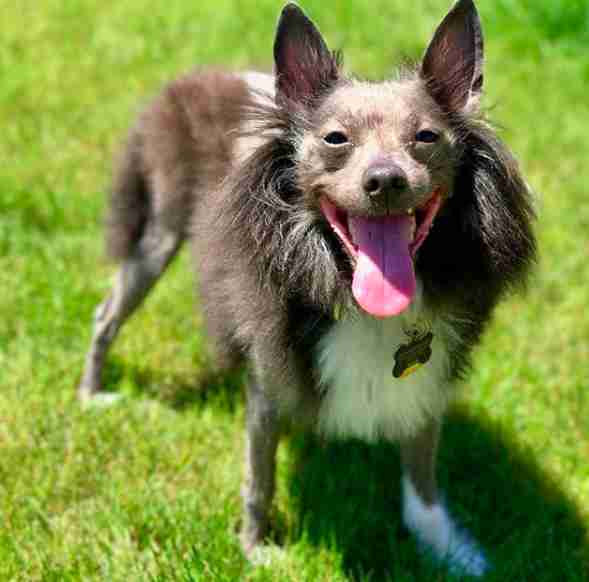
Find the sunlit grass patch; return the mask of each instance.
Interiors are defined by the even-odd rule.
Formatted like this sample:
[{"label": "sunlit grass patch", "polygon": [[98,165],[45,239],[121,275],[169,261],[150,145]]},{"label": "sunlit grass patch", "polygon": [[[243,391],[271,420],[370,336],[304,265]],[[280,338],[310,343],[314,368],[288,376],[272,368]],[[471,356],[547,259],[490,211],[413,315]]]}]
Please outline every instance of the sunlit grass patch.
[{"label": "sunlit grass patch", "polygon": [[[399,514],[398,458],[396,448],[355,443],[321,445],[311,438],[291,435],[280,449],[276,528],[287,549],[283,559],[267,568],[254,569],[242,558],[235,532],[239,522],[244,409],[240,378],[210,379],[189,257],[184,252],[117,341],[106,371],[108,387],[125,397],[108,410],[82,410],[73,396],[89,338],[93,310],[109,288],[113,268],[103,258],[101,225],[111,159],[133,116],[164,81],[185,70],[211,62],[234,68],[271,66],[272,37],[279,5],[269,0],[168,1],[161,3],[44,0],[3,5],[0,51],[0,393],[0,580],[190,580],[397,581],[445,579],[420,557],[402,529]],[[486,104],[525,168],[531,186],[538,192],[540,262],[527,296],[512,298],[500,308],[476,356],[476,365],[447,424],[439,476],[455,514],[484,542],[496,567],[489,580],[585,581],[589,570],[586,524],[589,519],[589,319],[584,315],[589,301],[587,162],[589,158],[589,71],[587,3],[577,0],[479,2],[486,34]],[[366,77],[383,78],[401,59],[418,59],[432,30],[449,3],[441,0],[328,2],[312,0],[303,3],[334,47],[345,49],[347,67]]]}]

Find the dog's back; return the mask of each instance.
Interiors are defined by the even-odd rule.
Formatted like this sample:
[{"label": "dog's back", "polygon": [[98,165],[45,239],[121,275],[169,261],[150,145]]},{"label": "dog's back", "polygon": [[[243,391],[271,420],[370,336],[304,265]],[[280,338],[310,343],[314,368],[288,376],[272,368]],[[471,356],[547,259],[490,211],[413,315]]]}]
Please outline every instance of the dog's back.
[{"label": "dog's back", "polygon": [[110,257],[116,260],[124,260],[130,256],[144,233],[147,221],[156,220],[163,227],[184,237],[189,227],[192,209],[196,196],[215,196],[217,186],[232,164],[235,142],[243,109],[252,98],[247,78],[218,71],[202,71],[183,77],[170,83],[141,114],[122,152],[115,172],[108,216],[107,247]]},{"label": "dog's back", "polygon": [[[130,133],[115,170],[107,217],[106,242],[108,256],[121,264],[112,292],[96,310],[94,334],[79,387],[80,397],[84,400],[95,397],[109,399],[108,395],[101,395],[103,366],[109,346],[126,320],[141,303],[175,256],[192,227],[194,209],[199,199],[206,202],[200,205],[211,218],[222,194],[221,181],[230,170],[237,156],[243,155],[256,138],[239,138],[243,111],[254,102],[256,91],[264,90],[271,78],[263,75],[240,75],[210,70],[193,73],[171,82],[142,113]],[[234,361],[236,351],[229,348],[228,357]],[[202,219],[206,225],[212,220]]]}]

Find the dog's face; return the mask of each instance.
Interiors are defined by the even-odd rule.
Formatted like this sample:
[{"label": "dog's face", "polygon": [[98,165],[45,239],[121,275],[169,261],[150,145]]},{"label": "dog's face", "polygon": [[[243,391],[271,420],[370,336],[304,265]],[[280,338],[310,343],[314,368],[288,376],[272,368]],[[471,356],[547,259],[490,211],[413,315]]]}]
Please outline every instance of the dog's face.
[{"label": "dog's face", "polygon": [[413,262],[417,252],[426,239],[446,196],[452,194],[453,180],[464,149],[452,119],[476,107],[482,84],[482,39],[476,10],[470,0],[461,0],[439,27],[424,57],[420,73],[384,83],[370,83],[341,78],[336,61],[313,24],[295,6],[288,6],[283,13],[276,38],[277,99],[286,107],[299,111],[307,121],[296,128],[296,169],[298,184],[309,205],[318,209],[331,227],[354,266],[352,290],[358,304],[367,312],[378,317],[397,315],[411,303],[416,286]]},{"label": "dog's face", "polygon": [[350,214],[361,216],[378,216],[411,212],[420,209],[430,201],[436,192],[450,192],[455,168],[460,156],[460,145],[441,111],[419,81],[408,80],[375,84],[351,82],[335,89],[325,100],[314,115],[317,121],[303,136],[298,152],[299,180],[304,191],[311,193],[320,200],[324,198]]}]

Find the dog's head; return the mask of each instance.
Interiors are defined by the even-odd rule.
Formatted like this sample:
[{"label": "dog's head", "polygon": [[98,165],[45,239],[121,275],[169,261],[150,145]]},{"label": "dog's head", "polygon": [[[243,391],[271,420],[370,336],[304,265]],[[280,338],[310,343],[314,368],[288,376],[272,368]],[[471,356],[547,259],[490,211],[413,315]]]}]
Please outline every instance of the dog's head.
[{"label": "dog's head", "polygon": [[294,129],[297,183],[310,204],[318,207],[353,264],[353,294],[359,305],[370,314],[379,317],[395,316],[408,306],[415,292],[414,260],[447,196],[452,194],[455,174],[464,149],[458,135],[461,118],[476,111],[482,86],[483,41],[477,12],[472,0],[460,0],[438,27],[418,71],[400,75],[398,79],[382,83],[361,82],[341,76],[337,55],[331,53],[318,30],[296,5],[290,4],[283,10],[278,27],[274,49],[276,70],[276,101],[301,121]]},{"label": "dog's head", "polygon": [[416,271],[430,302],[453,307],[483,319],[502,292],[523,280],[535,253],[530,195],[514,158],[478,111],[482,87],[483,43],[478,14],[472,0],[459,0],[439,25],[418,67],[400,73],[395,80],[378,83],[362,82],[342,75],[338,55],[330,51],[317,29],[296,5],[287,4],[279,21],[274,49],[276,80],[275,99],[263,98],[246,112],[263,142],[227,181],[231,235],[246,259],[254,263],[262,283],[272,282],[272,288],[284,297],[296,297],[325,311],[349,300],[351,294],[362,309],[378,318],[399,314],[412,302],[416,287]]}]

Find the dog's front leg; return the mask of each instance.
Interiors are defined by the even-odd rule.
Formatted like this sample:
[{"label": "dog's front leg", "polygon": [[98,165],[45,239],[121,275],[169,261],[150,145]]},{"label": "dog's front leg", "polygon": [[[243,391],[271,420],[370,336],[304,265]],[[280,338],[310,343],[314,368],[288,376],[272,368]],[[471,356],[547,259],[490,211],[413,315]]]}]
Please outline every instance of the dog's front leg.
[{"label": "dog's front leg", "polygon": [[243,521],[241,531],[241,541],[244,551],[249,559],[257,561],[260,547],[268,533],[269,515],[275,488],[275,461],[280,432],[279,414],[276,405],[264,390],[264,387],[252,378],[248,385],[245,483],[242,488],[243,508]]},{"label": "dog's front leg", "polygon": [[475,576],[482,576],[488,569],[488,563],[480,547],[465,532],[460,530],[450,516],[440,498],[437,488],[435,474],[436,457],[440,434],[440,421],[435,420],[413,437],[401,441],[401,453],[403,468],[403,516],[405,524],[416,537],[421,546],[438,560],[446,564],[453,572]]}]

